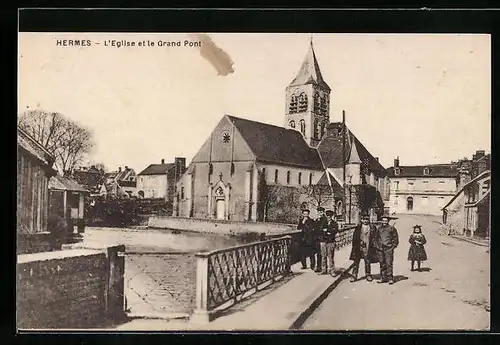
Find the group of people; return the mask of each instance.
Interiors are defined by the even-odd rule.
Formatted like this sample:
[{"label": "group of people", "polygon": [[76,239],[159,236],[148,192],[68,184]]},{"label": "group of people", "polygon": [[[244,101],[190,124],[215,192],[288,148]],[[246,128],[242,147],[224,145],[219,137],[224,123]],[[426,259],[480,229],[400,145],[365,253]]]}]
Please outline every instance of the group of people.
[{"label": "group of people", "polygon": [[[357,281],[360,263],[363,259],[366,281],[372,281],[371,264],[380,263],[380,283],[394,284],[393,264],[394,260],[394,250],[399,246],[399,237],[397,229],[389,223],[391,217],[386,214],[382,216],[382,224],[378,226],[370,222],[370,216],[364,213],[361,218],[361,223],[356,226],[353,234],[350,260],[354,261],[352,272],[351,282]],[[335,269],[335,238],[339,228],[333,212],[320,206],[317,210],[318,216],[315,220],[311,218],[309,210],[303,210],[301,218],[297,228],[302,231],[301,256],[302,269],[307,269],[307,258],[309,258],[311,269],[321,274],[337,275],[338,273]],[[417,270],[421,269],[421,262],[428,259],[424,247],[426,239],[422,233],[420,225],[415,225],[413,233],[409,238],[410,247],[407,260],[411,261],[411,271],[415,270],[415,263],[417,263]]]}]

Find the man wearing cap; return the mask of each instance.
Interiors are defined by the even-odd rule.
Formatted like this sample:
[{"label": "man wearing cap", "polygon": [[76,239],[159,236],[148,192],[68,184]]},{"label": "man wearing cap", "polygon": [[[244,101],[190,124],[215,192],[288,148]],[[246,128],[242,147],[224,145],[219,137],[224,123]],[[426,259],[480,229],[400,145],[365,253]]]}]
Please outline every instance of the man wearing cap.
[{"label": "man wearing cap", "polygon": [[335,243],[335,237],[338,230],[338,225],[335,219],[334,212],[330,210],[326,210],[327,223],[327,227],[323,231],[320,237],[321,266],[321,274],[329,274],[334,275],[335,273],[334,257]]},{"label": "man wearing cap", "polygon": [[314,221],[309,217],[310,211],[305,208],[302,212],[302,216],[299,222],[297,229],[301,230],[301,234],[300,255],[301,259],[302,269],[307,269],[306,262],[308,256],[310,260],[311,269],[315,270],[315,265],[316,261],[313,252],[314,247],[315,243],[314,240],[315,236],[314,231]]},{"label": "man wearing cap", "polygon": [[318,273],[321,273],[322,261],[321,251],[320,244],[320,239],[325,231],[327,230],[328,224],[328,220],[325,214],[325,209],[322,207],[317,207],[317,213],[318,217],[315,221],[315,250],[317,261],[317,266],[315,271]]},{"label": "man wearing cap", "polygon": [[374,224],[370,224],[370,218],[368,214],[362,214],[361,224],[357,225],[353,233],[352,248],[350,256],[350,260],[354,261],[351,282],[355,282],[357,280],[361,258],[364,262],[365,273],[367,281],[372,281],[371,270],[371,263],[375,263],[378,262],[377,256],[373,242],[375,234],[377,230]]},{"label": "man wearing cap", "polygon": [[382,218],[382,225],[379,226],[375,234],[374,245],[377,251],[377,255],[380,265],[381,279],[378,283],[388,283],[392,285],[394,283],[393,270],[394,249],[399,245],[399,238],[397,229],[388,223],[391,218],[388,214],[384,214]]}]

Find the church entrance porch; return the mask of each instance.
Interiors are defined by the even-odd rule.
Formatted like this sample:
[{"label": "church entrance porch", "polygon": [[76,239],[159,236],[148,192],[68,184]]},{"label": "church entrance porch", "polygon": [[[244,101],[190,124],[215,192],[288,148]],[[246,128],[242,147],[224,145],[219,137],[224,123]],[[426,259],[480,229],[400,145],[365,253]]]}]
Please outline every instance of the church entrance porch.
[{"label": "church entrance porch", "polygon": [[230,191],[231,187],[229,183],[225,184],[222,179],[222,176],[220,176],[220,180],[214,184],[209,184],[208,196],[208,211],[210,219],[225,220],[229,220],[229,209]]},{"label": "church entrance porch", "polygon": [[223,199],[217,199],[216,202],[216,219],[220,220],[224,220],[225,218],[225,200]]}]

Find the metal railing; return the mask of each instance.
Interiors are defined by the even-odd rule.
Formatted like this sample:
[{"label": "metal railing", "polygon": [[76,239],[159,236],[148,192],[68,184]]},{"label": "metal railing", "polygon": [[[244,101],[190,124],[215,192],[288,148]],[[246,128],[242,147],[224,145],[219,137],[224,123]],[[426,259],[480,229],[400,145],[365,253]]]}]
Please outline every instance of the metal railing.
[{"label": "metal railing", "polygon": [[196,254],[197,262],[196,309],[193,315],[194,318],[198,317],[204,321],[210,321],[214,310],[230,302],[235,302],[249,292],[255,292],[265,285],[283,277],[290,272],[291,262],[290,258],[291,236],[286,236],[279,238],[203,253]]}]

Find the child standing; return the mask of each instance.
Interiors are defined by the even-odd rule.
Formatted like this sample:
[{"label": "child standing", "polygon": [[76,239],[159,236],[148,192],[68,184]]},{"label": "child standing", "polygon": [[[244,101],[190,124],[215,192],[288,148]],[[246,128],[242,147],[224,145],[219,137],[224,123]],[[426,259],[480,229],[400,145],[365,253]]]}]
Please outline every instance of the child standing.
[{"label": "child standing", "polygon": [[420,271],[421,267],[421,262],[427,260],[427,255],[424,246],[426,243],[426,238],[422,233],[420,224],[413,227],[413,232],[410,236],[409,240],[410,246],[408,256],[408,260],[411,261],[411,271],[415,271],[414,266],[416,260],[418,269],[416,270]]}]

